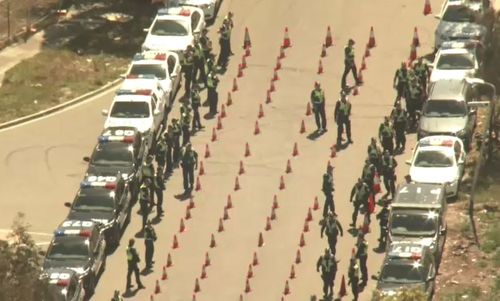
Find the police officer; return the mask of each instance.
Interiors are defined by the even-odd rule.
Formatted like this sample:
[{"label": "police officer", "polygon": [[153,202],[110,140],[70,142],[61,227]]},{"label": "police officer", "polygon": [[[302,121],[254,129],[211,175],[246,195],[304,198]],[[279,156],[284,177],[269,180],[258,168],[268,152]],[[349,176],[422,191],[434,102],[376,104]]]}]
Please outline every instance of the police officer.
[{"label": "police officer", "polygon": [[155,153],[155,159],[157,163],[157,167],[162,169],[162,171],[165,167],[165,164],[167,147],[167,143],[163,134],[159,138],[155,148],[156,152]]},{"label": "police officer", "polygon": [[192,150],[191,143],[187,143],[182,152],[181,159],[181,164],[183,171],[183,183],[185,194],[193,189],[194,181],[194,171],[197,167],[198,163],[198,155],[196,151]]},{"label": "police officer", "polygon": [[396,70],[393,81],[393,86],[397,91],[397,95],[396,100],[400,100],[403,96],[404,98],[408,85],[408,70],[405,62],[402,62],[400,68]]},{"label": "police officer", "polygon": [[332,298],[333,294],[334,281],[336,276],[337,270],[337,263],[338,263],[335,259],[334,255],[331,255],[329,250],[325,248],[324,255],[320,256],[317,262],[316,268],[318,273],[321,268],[321,277],[323,281],[323,287],[324,299]]},{"label": "police officer", "polygon": [[182,145],[184,146],[188,143],[190,142],[191,130],[190,132],[191,124],[191,118],[192,120],[191,113],[191,109],[189,106],[188,101],[184,102],[180,109],[181,111],[181,121],[182,141]]},{"label": "police officer", "polygon": [[214,72],[210,72],[208,76],[207,85],[207,101],[209,104],[209,114],[213,116],[217,113],[218,98],[217,87],[219,80],[217,76]]},{"label": "police officer", "polygon": [[154,263],[153,259],[154,251],[154,243],[157,239],[157,237],[154,229],[152,225],[151,220],[148,220],[145,229],[144,233],[145,245],[145,257],[146,265],[145,269],[147,270],[151,270]]},{"label": "police officer", "polygon": [[387,238],[388,221],[389,217],[389,210],[388,206],[389,204],[388,200],[383,202],[383,207],[380,212],[376,215],[376,217],[379,221],[380,231],[380,236],[378,240],[379,242],[379,249],[383,249],[387,242],[386,238]]},{"label": "police officer", "polygon": [[368,252],[368,244],[364,237],[364,235],[361,231],[358,236],[357,249],[356,258],[358,258],[360,266],[361,276],[362,279],[361,286],[366,286],[368,278],[367,264]]},{"label": "police officer", "polygon": [[217,65],[221,67],[225,67],[226,66],[228,62],[228,58],[230,54],[230,39],[231,31],[229,23],[227,19],[226,18],[223,22],[223,23],[218,32],[220,35],[219,41],[220,47],[220,53],[218,59]]},{"label": "police officer", "polygon": [[234,27],[233,16],[235,15],[231,12],[229,12],[228,15],[226,15],[224,19],[227,23],[228,29],[229,27],[229,40],[228,47],[229,55],[233,55],[232,48],[231,50],[231,45],[230,41],[232,30]]},{"label": "police officer", "polygon": [[394,134],[393,129],[390,123],[390,120],[388,116],[384,116],[384,121],[379,127],[379,139],[381,142],[383,150],[388,150],[390,154],[393,154],[394,148],[394,141],[393,143]]},{"label": "police officer", "polygon": [[343,89],[347,88],[346,81],[347,76],[351,71],[352,73],[357,86],[362,84],[357,75],[357,70],[355,62],[355,57],[354,46],[355,42],[353,39],[349,39],[348,44],[344,49],[345,57],[344,63],[345,65],[344,71],[342,77],[341,85],[341,89]]},{"label": "police officer", "polygon": [[[205,70],[205,66],[206,60],[204,53],[204,50],[202,45],[198,38],[195,38],[194,43],[194,49],[193,51],[194,55],[194,59],[193,78],[194,82],[201,81],[205,84],[205,88],[207,84],[207,78]],[[198,70],[200,73],[200,80],[197,80]]]},{"label": "police officer", "polygon": [[354,228],[356,225],[357,217],[361,206],[367,210],[368,206],[368,201],[370,190],[367,184],[360,178],[358,178],[357,183],[353,187],[351,191],[350,198],[350,202],[353,203],[354,208],[352,216],[352,223],[349,225]]},{"label": "police officer", "polygon": [[152,196],[153,198],[154,189],[152,185],[150,185],[154,182],[155,170],[153,163],[153,157],[152,155],[148,155],[145,161],[142,166],[141,170],[144,182],[149,181],[145,184],[149,190],[150,203],[154,202],[153,201]]},{"label": "police officer", "polygon": [[120,293],[117,289],[116,291],[115,289],[113,297],[111,300],[112,301],[123,301],[123,299],[120,295]]},{"label": "police officer", "polygon": [[166,177],[173,172],[173,168],[174,158],[173,154],[174,144],[175,139],[173,131],[173,127],[170,123],[167,128],[166,132],[163,134],[166,145],[166,153],[165,151],[166,164],[165,177]]},{"label": "police officer", "polygon": [[405,149],[406,140],[405,133],[407,126],[407,114],[405,110],[401,106],[401,102],[397,100],[396,106],[392,113],[393,122],[393,126],[395,131],[395,149],[403,152]]},{"label": "police officer", "polygon": [[370,192],[370,193],[374,193],[373,192],[374,179],[376,170],[375,166],[371,163],[369,159],[367,159],[369,158],[365,159],[365,164],[362,171],[362,175],[361,177],[364,182],[368,185]]},{"label": "police officer", "polygon": [[327,131],[327,125],[325,109],[325,98],[324,91],[322,90],[319,82],[315,82],[315,87],[312,91],[310,97],[312,105],[318,132]]},{"label": "police officer", "polygon": [[421,111],[423,106],[424,98],[424,91],[419,79],[416,75],[410,78],[408,91],[406,101],[406,108],[408,112],[408,115],[410,119],[410,125],[411,129],[416,129],[418,125],[417,122],[417,117],[416,112],[417,110]]},{"label": "police officer", "polygon": [[359,266],[358,266],[356,258],[351,258],[349,267],[348,272],[348,278],[349,278],[348,282],[351,286],[352,293],[354,297],[354,301],[358,301],[359,289]]},{"label": "police officer", "polygon": [[337,219],[335,214],[331,212],[328,212],[328,215],[320,221],[321,228],[320,233],[321,238],[323,238],[323,233],[326,233],[328,240],[329,247],[332,254],[335,255],[336,253],[336,248],[337,240],[339,233],[343,237],[343,229],[340,223]]},{"label": "police officer", "polygon": [[165,189],[165,183],[163,175],[164,173],[162,168],[158,168],[157,171],[155,178],[154,187],[155,192],[157,200],[156,202],[157,210],[157,217],[160,217],[163,213],[164,211],[162,206],[163,204],[163,192]]},{"label": "police officer", "polygon": [[382,155],[382,151],[378,145],[375,137],[372,137],[369,145],[367,149],[368,157],[370,161],[370,163],[374,165],[379,174],[381,173],[381,166],[380,164]]},{"label": "police officer", "polygon": [[197,128],[198,130],[204,128],[204,127],[201,123],[199,109],[201,105],[201,100],[198,87],[195,84],[192,88],[191,97],[191,105],[193,112],[192,130],[195,131]]},{"label": "police officer", "polygon": [[150,208],[149,206],[150,202],[149,188],[146,183],[148,183],[150,179],[146,179],[142,185],[141,184],[139,195],[139,201],[140,209],[139,211],[142,217],[142,226],[141,231],[144,230],[146,225]]},{"label": "police officer", "polygon": [[200,38],[200,42],[203,50],[204,58],[208,60],[210,56],[212,49],[212,42],[208,36],[208,31],[205,27],[202,31]]},{"label": "police officer", "polygon": [[334,213],[335,213],[335,208],[333,196],[334,189],[333,176],[333,166],[329,165],[328,164],[326,173],[323,176],[322,190],[325,195],[325,202],[323,212],[323,216],[326,217],[329,210]]},{"label": "police officer", "polygon": [[397,168],[397,163],[393,156],[390,155],[388,151],[385,151],[383,156],[382,159],[382,173],[384,180],[383,178],[385,188],[387,192],[385,196],[389,196],[390,194],[391,198],[393,198],[395,193],[395,176],[396,178],[395,171],[396,166]]},{"label": "police officer", "polygon": [[126,291],[130,291],[131,287],[132,287],[131,282],[131,276],[133,272],[135,274],[136,284],[138,285],[138,289],[143,289],[145,288],[142,283],[140,279],[138,264],[140,261],[140,259],[136,250],[134,247],[135,241],[132,237],[129,241],[127,250],[126,250],[128,266],[127,278]]},{"label": "police officer", "polygon": [[335,107],[334,116],[336,122],[338,126],[337,139],[337,145],[341,145],[342,140],[342,136],[345,125],[345,127],[348,143],[353,143],[351,136],[351,125],[350,121],[351,107],[351,103],[347,99],[347,94],[343,91],[341,93],[341,98],[337,102]]},{"label": "police officer", "polygon": [[181,63],[185,78],[185,95],[188,96],[190,92],[193,78],[194,68],[194,51],[193,46],[189,45],[184,53],[184,56]]},{"label": "police officer", "polygon": [[[210,53],[208,58],[207,59],[206,63],[207,69],[207,80],[210,73],[216,74],[217,68],[216,70],[215,62],[215,58],[214,54]],[[207,86],[208,88],[208,85]]]},{"label": "police officer", "polygon": [[182,132],[181,127],[178,121],[178,119],[174,118],[172,120],[173,140],[173,157],[175,165],[176,165],[180,158],[180,153],[181,149],[180,140],[181,134]]},{"label": "police officer", "polygon": [[416,63],[414,64],[413,69],[421,85],[423,91],[427,91],[427,83],[429,79],[430,75],[430,73],[429,66],[424,62],[422,57],[419,57]]}]

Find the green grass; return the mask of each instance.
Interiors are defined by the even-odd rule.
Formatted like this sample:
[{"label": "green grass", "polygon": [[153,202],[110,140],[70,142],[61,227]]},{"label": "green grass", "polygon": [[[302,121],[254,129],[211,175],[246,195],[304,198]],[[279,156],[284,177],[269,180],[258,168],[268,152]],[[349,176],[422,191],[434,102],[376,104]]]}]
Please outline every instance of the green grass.
[{"label": "green grass", "polygon": [[438,300],[442,301],[473,301],[479,299],[477,298],[481,296],[481,290],[478,286],[470,285],[472,286],[467,286],[462,288],[458,290],[447,294],[443,296]]},{"label": "green grass", "polygon": [[129,59],[119,58],[107,54],[80,56],[72,52],[64,50],[44,50],[31,58],[23,61],[6,72],[3,83],[0,89],[0,113],[0,122],[4,122],[39,111],[64,102],[98,88],[115,79],[126,70]]}]

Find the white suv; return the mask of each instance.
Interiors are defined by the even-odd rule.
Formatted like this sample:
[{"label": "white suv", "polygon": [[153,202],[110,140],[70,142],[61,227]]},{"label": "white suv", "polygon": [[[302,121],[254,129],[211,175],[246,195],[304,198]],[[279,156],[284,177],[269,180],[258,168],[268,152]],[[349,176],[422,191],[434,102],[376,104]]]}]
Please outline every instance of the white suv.
[{"label": "white suv", "polygon": [[179,4],[181,5],[190,6],[194,6],[198,7],[202,9],[205,15],[205,20],[215,21],[217,10],[220,6],[221,2],[221,0],[179,0]]}]

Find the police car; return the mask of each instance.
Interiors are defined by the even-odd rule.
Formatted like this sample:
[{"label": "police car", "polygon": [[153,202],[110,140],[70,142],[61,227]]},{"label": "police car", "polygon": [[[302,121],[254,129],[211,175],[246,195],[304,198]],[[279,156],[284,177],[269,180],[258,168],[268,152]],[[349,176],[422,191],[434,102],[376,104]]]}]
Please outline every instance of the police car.
[{"label": "police car", "polygon": [[421,245],[416,243],[404,242],[391,244],[383,262],[379,275],[372,278],[378,280],[376,288],[377,293],[383,296],[396,296],[398,292],[406,288],[419,288],[427,295],[428,300],[432,300],[435,288],[435,280],[437,269],[434,257],[427,247]]},{"label": "police car", "polygon": [[167,106],[170,109],[173,103],[176,93],[180,87],[181,73],[181,66],[179,60],[179,56],[173,52],[161,52],[147,51],[149,52],[137,53],[133,58],[133,60],[126,74],[126,79],[139,78],[149,75],[153,75],[157,78],[162,89],[167,92],[169,96]]},{"label": "police car", "polygon": [[95,147],[90,157],[84,157],[83,160],[90,163],[86,172],[87,180],[92,176],[97,176],[99,181],[99,176],[116,176],[119,172],[121,177],[126,180],[128,188],[129,188],[133,198],[137,197],[139,187],[138,186],[142,179],[140,168],[149,150],[149,146],[143,139],[141,133],[132,127],[112,127],[104,130],[98,138],[98,143]]},{"label": "police car", "polygon": [[83,287],[83,284],[80,280],[76,272],[72,270],[63,268],[56,268],[52,269],[49,269],[44,272],[41,277],[43,280],[47,280],[48,283],[47,298],[48,301],[81,301],[85,300],[85,291]]},{"label": "police car", "polygon": [[437,51],[431,72],[430,81],[433,82],[443,79],[460,79],[468,77],[472,77],[472,78],[480,76],[482,64],[483,46],[477,41],[471,41],[464,40],[460,41],[451,41],[443,42],[440,49]]},{"label": "police car", "polygon": [[205,23],[203,10],[199,8],[191,6],[178,6],[159,10],[149,29],[145,29],[147,35],[142,46],[142,51],[147,51],[151,50],[158,51],[172,51],[176,52],[180,55],[187,47],[194,44],[194,38],[199,35],[206,25]]},{"label": "police car", "polygon": [[167,92],[162,89],[158,79],[153,75],[145,75],[140,78],[132,79],[126,79],[116,93],[109,110],[103,110],[102,114],[107,117],[104,124],[104,128],[124,126],[137,128],[148,141],[149,145],[152,145],[155,136],[167,122],[167,103],[169,103]]},{"label": "police car", "polygon": [[101,228],[104,232],[108,246],[116,247],[119,243],[122,231],[130,216],[131,204],[131,194],[125,180],[119,174],[116,176],[88,176],[80,183],[80,188],[75,197],[73,203],[65,202],[65,206],[71,208],[67,219],[72,220],[91,220],[102,224]]},{"label": "police car", "polygon": [[446,195],[449,197],[457,197],[459,185],[464,171],[464,165],[466,154],[462,140],[460,138],[452,136],[429,136],[419,140],[412,154],[411,160],[405,162],[410,165],[409,173],[412,180],[418,183],[425,183],[446,184]]},{"label": "police car", "polygon": [[424,245],[432,252],[436,260],[440,258],[445,245],[447,227],[445,218],[447,207],[447,199],[445,193],[445,186],[438,184],[432,184],[410,183],[398,187],[396,194],[390,205],[390,209],[387,238],[388,244],[401,241],[409,241]]},{"label": "police car", "polygon": [[190,6],[194,6],[198,7],[203,10],[205,16],[205,20],[215,21],[217,10],[218,10],[221,4],[221,0],[178,0],[179,5]]},{"label": "police car", "polygon": [[95,287],[97,276],[105,269],[106,255],[106,242],[102,231],[101,224],[90,221],[72,220],[66,220],[55,230],[53,238],[49,246],[44,260],[43,267],[44,271],[56,268],[66,268],[75,271],[80,280],[83,281],[85,291],[91,295]]}]

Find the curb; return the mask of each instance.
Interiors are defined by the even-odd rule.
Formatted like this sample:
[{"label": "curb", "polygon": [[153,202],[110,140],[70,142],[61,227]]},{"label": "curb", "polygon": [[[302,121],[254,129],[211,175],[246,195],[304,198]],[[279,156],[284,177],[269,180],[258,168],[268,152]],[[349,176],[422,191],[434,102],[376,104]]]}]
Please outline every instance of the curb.
[{"label": "curb", "polygon": [[121,77],[110,82],[103,86],[85,94],[68,101],[49,108],[32,114],[9,121],[0,124],[0,129],[4,129],[30,121],[50,114],[61,110],[81,102],[92,97],[101,93],[119,84],[122,80]]}]

